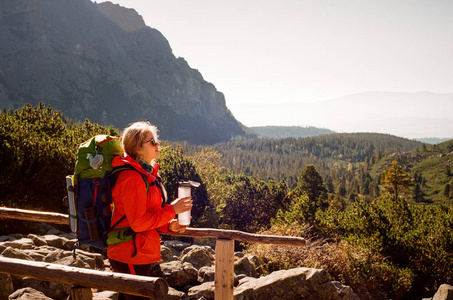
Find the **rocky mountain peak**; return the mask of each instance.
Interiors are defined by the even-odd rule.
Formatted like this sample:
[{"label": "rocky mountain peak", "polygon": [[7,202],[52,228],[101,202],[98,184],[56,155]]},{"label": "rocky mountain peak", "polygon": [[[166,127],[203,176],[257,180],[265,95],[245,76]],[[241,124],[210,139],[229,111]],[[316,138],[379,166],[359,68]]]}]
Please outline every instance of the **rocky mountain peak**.
[{"label": "rocky mountain peak", "polygon": [[131,32],[143,29],[147,27],[142,17],[133,9],[128,9],[120,6],[120,5],[109,2],[104,2],[97,5],[98,10],[108,19],[118,26],[118,27],[127,32]]},{"label": "rocky mountain peak", "polygon": [[198,71],[191,68],[185,60],[174,56],[168,41],[158,30],[146,26],[141,16],[134,10],[109,3],[96,4],[88,0],[19,0],[2,2],[0,25],[0,108],[20,107],[27,103],[34,105],[42,102],[56,110],[61,110],[66,116],[83,122],[86,118],[93,122],[122,129],[131,122],[147,120],[158,126],[162,138],[175,141],[185,140],[192,143],[207,144],[228,141],[233,137],[245,134],[243,127],[233,116],[226,106],[224,97],[212,83],[206,82]]}]

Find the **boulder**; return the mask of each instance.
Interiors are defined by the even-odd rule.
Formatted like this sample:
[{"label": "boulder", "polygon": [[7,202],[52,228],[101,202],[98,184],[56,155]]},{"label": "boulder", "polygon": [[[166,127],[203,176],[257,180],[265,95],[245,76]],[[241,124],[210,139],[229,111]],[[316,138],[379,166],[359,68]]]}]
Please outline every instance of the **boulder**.
[{"label": "boulder", "polygon": [[33,258],[29,256],[29,255],[22,251],[8,246],[1,254],[1,255],[5,257],[21,259],[33,261]]},{"label": "boulder", "polygon": [[216,280],[215,279],[215,267],[213,266],[203,266],[205,267],[201,267],[198,271],[198,281],[201,283],[212,281]]},{"label": "boulder", "polygon": [[169,287],[168,293],[165,299],[166,300],[180,300],[187,299],[187,294],[181,291],[179,291],[171,287]]},{"label": "boulder", "polygon": [[60,236],[59,236],[52,234],[48,234],[43,237],[47,244],[47,245],[62,249],[64,245],[68,240],[67,238]]},{"label": "boulder", "polygon": [[27,238],[22,238],[20,239],[12,240],[3,242],[4,247],[5,246],[14,248],[19,249],[30,249],[34,248],[35,244],[34,243],[31,239]]},{"label": "boulder", "polygon": [[338,296],[339,297],[334,299],[347,300],[347,299],[354,300],[360,300],[360,299],[350,286],[343,285],[341,282],[337,281],[333,281],[326,284],[330,284],[331,283],[337,290]]},{"label": "boulder", "polygon": [[44,261],[44,259],[47,254],[45,255],[44,255],[40,253],[35,250],[22,250],[23,252],[24,253],[28,255],[35,261]]},{"label": "boulder", "polygon": [[188,292],[188,295],[190,299],[199,299],[203,297],[207,300],[214,300],[215,284],[212,280],[211,282],[206,282],[201,284],[190,288]]},{"label": "boulder", "polygon": [[41,254],[45,256],[49,255],[50,253],[56,250],[57,250],[57,248],[45,245],[38,248],[35,248],[34,252]]},{"label": "boulder", "polygon": [[41,292],[45,295],[53,299],[66,299],[67,295],[70,293],[71,285],[67,285],[55,282],[43,281],[39,279],[26,277],[22,279],[22,287],[30,287],[36,290]]},{"label": "boulder", "polygon": [[358,300],[358,296],[348,287],[341,287],[329,281],[328,275],[326,271],[318,269],[302,268],[297,268],[293,269],[276,271],[267,276],[249,280],[242,283],[235,289],[234,294],[235,300],[256,299],[305,299],[336,299],[347,300],[345,299]]},{"label": "boulder", "polygon": [[164,241],[163,245],[171,250],[176,256],[180,256],[182,251],[186,248],[190,246],[190,244],[176,240],[167,240],[165,241]]},{"label": "boulder", "polygon": [[234,262],[234,270],[235,274],[243,274],[250,277],[258,277],[258,274],[255,269],[255,266],[251,263],[250,262],[248,258],[248,257],[243,256],[245,257],[240,258],[236,258]]},{"label": "boulder", "polygon": [[47,235],[52,235],[63,236],[65,233],[62,231],[56,228],[50,224],[46,224],[45,228],[42,228],[45,230]]},{"label": "boulder", "polygon": [[[198,272],[198,282],[202,283],[206,282],[215,281],[215,266],[207,267],[206,266],[201,268],[200,268]],[[234,286],[240,285],[239,284],[239,282],[240,278],[235,273],[234,276]],[[239,276],[244,276],[245,278],[245,275],[241,275]]]},{"label": "boulder", "polygon": [[36,246],[38,247],[42,246],[47,245],[47,243],[45,239],[37,235],[33,234],[29,234],[28,237],[29,238],[32,240],[35,245]]},{"label": "boulder", "polygon": [[8,236],[8,240],[14,240],[21,239],[25,237],[23,234],[9,234]]},{"label": "boulder", "polygon": [[63,245],[62,249],[67,250],[73,251],[71,250],[73,250],[76,243],[77,243],[77,239],[67,239],[65,243]]},{"label": "boulder", "polygon": [[45,262],[53,263],[56,261],[69,256],[70,257],[72,257],[72,252],[70,251],[65,251],[61,249],[55,249],[55,250],[49,253],[44,259]]},{"label": "boulder", "polygon": [[164,277],[164,274],[161,268],[159,263],[157,261],[156,263],[152,263],[150,267],[150,276],[153,277]]},{"label": "boulder", "polygon": [[[202,267],[207,266],[211,266],[213,263],[214,258],[212,254],[206,249],[202,247],[198,246],[193,248],[186,252],[186,250],[190,248],[186,248],[183,252],[184,255],[181,259],[182,262],[187,262],[192,264],[196,269],[200,269]],[[184,254],[185,251],[186,253]]]},{"label": "boulder", "polygon": [[216,250],[212,250],[214,249],[210,247],[205,245],[193,245],[186,247],[182,252],[181,254],[182,256],[195,249],[200,249],[205,251],[206,252],[211,254],[211,258],[214,259],[215,251]]},{"label": "boulder", "polygon": [[93,293],[93,300],[117,300],[118,298],[118,292],[106,291],[100,291],[102,292]]},{"label": "boulder", "polygon": [[52,298],[48,297],[41,292],[34,289],[30,287],[25,287],[27,288],[23,288],[16,291],[10,295],[9,294],[8,300],[52,300]]},{"label": "boulder", "polygon": [[[67,256],[60,259],[53,262],[53,263],[67,266],[80,268],[93,269],[91,266],[94,266],[94,263],[92,259],[88,262],[80,257],[80,256],[75,258],[71,256]],[[90,263],[91,261],[91,265]]]},{"label": "boulder", "polygon": [[11,238],[8,236],[0,236],[0,243],[2,243],[9,240]]},{"label": "boulder", "polygon": [[453,286],[451,285],[446,284],[442,284],[432,299],[433,300],[453,300]]},{"label": "boulder", "polygon": [[178,259],[176,257],[171,249],[167,247],[162,245],[161,248],[161,255],[162,261],[167,262],[173,261]]},{"label": "boulder", "polygon": [[250,263],[254,266],[255,270],[259,276],[263,275],[264,272],[262,264],[260,260],[256,255],[246,254],[245,256],[247,257]]},{"label": "boulder", "polygon": [[182,287],[186,285],[197,283],[198,273],[196,269],[189,263],[183,263],[180,261],[171,261],[173,262],[164,263],[160,265],[162,271],[164,275],[164,279],[167,281],[170,286],[175,287]]},{"label": "boulder", "polygon": [[246,283],[255,279],[256,278],[245,276],[247,275],[242,274],[240,275],[237,276],[237,277],[239,281],[238,285],[240,285]]},{"label": "boulder", "polygon": [[[75,256],[80,258],[85,261],[89,264],[91,268],[96,269],[102,269],[104,266],[104,259],[103,255],[99,253],[95,253],[87,251],[81,249],[77,249],[75,253]],[[73,254],[72,250],[71,252],[71,256]]]},{"label": "boulder", "polygon": [[7,274],[0,273],[0,299],[6,299],[8,296],[9,295],[14,292],[14,288],[12,279],[11,275]]},{"label": "boulder", "polygon": [[210,248],[215,249],[216,245],[217,238],[204,238],[198,239],[200,238],[194,238],[193,243],[193,244],[198,245],[202,245],[212,247]]}]

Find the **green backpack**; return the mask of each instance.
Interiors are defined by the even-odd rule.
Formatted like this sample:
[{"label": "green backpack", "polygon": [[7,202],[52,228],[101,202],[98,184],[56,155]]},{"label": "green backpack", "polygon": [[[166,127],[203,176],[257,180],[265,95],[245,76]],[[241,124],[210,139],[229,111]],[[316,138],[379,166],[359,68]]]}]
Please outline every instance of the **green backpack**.
[{"label": "green backpack", "polygon": [[[113,225],[111,225],[112,205],[112,197],[111,193],[114,185],[121,171],[126,170],[133,170],[138,171],[129,165],[112,168],[112,162],[113,158],[122,154],[122,150],[120,138],[108,135],[96,135],[80,145],[77,154],[77,160],[73,176],[67,176],[70,222],[71,230],[77,233],[78,244],[91,246],[102,250],[106,249],[107,244],[111,245],[124,242],[135,238],[135,234],[130,227],[123,227],[117,228],[117,225],[127,217],[125,215]],[[149,185],[146,175],[139,172],[145,182],[148,191]],[[115,228],[114,232],[110,231]]]},{"label": "green backpack", "polygon": [[122,154],[120,138],[108,135],[96,135],[79,146],[77,157],[77,161],[75,166],[74,175],[76,181],[91,178],[102,178],[107,170],[111,172],[112,168],[111,164],[114,157]]},{"label": "green backpack", "polygon": [[80,145],[78,149],[77,158],[73,176],[67,176],[68,190],[70,224],[72,232],[76,232],[79,244],[83,244],[95,247],[101,249],[105,248],[105,243],[106,235],[110,229],[110,225],[112,211],[111,204],[111,188],[109,180],[112,172],[112,161],[114,157],[122,154],[121,142],[119,137],[107,135],[96,135]]}]

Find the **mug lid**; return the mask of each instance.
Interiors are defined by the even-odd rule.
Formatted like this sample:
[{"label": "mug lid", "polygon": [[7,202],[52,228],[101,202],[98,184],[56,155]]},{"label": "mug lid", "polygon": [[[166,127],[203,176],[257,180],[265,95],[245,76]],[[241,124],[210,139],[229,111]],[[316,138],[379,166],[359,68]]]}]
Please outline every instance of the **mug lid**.
[{"label": "mug lid", "polygon": [[179,187],[189,187],[193,186],[194,187],[199,187],[200,185],[200,183],[195,181],[190,181],[191,180],[187,181],[180,181],[179,183]]}]

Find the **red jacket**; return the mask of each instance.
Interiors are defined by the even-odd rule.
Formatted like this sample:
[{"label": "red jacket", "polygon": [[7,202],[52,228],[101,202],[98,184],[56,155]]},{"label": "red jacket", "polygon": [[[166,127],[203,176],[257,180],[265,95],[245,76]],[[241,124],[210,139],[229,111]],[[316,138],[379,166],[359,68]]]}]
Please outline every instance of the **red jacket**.
[{"label": "red jacket", "polygon": [[128,164],[132,166],[140,172],[146,175],[150,184],[148,194],[146,192],[146,186],[142,176],[136,170],[126,170],[121,172],[112,191],[113,202],[115,206],[112,217],[111,224],[115,224],[124,214],[127,217],[115,227],[131,227],[134,232],[136,232],[135,244],[137,248],[137,253],[133,258],[132,255],[135,251],[133,239],[130,241],[108,246],[107,255],[111,259],[126,263],[135,264],[147,264],[159,261],[161,260],[160,251],[160,235],[157,231],[168,232],[168,223],[175,218],[175,211],[171,205],[166,205],[161,208],[162,200],[161,192],[157,185],[152,184],[156,179],[158,168],[157,164],[152,173],[152,174],[144,170],[135,160],[128,156],[123,155],[113,159],[112,166],[114,167]]}]

